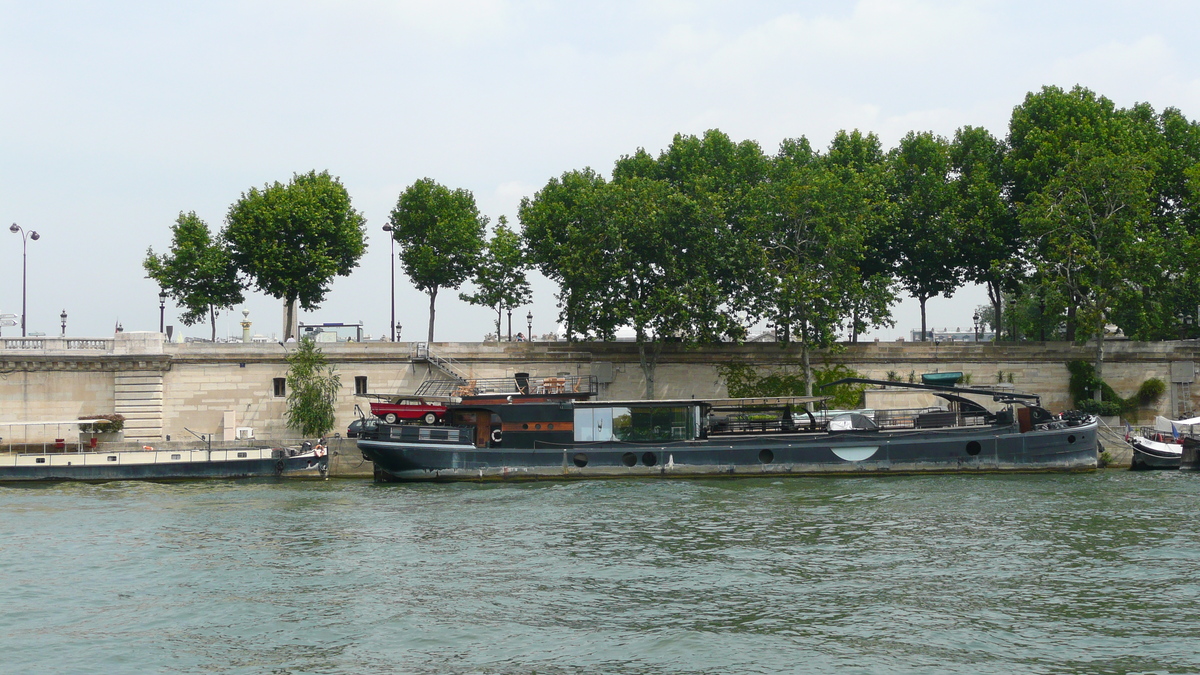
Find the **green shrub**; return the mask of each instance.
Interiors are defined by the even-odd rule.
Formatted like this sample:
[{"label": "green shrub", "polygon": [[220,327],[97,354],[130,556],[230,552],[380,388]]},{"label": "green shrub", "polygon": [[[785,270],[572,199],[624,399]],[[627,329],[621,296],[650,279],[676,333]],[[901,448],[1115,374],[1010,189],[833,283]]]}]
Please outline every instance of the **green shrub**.
[{"label": "green shrub", "polygon": [[1142,383],[1134,397],[1138,404],[1142,406],[1149,406],[1159,401],[1166,390],[1166,384],[1161,380],[1157,378],[1152,378]]},{"label": "green shrub", "polygon": [[117,432],[123,429],[125,418],[119,414],[109,414],[105,415],[96,415],[81,417],[78,419],[99,420],[107,420],[80,424],[80,431],[84,433],[96,433]]},{"label": "green shrub", "polygon": [[1083,412],[1105,416],[1119,416],[1124,410],[1124,406],[1120,403],[1109,401],[1096,401],[1092,399],[1084,399],[1076,402],[1078,409]]}]

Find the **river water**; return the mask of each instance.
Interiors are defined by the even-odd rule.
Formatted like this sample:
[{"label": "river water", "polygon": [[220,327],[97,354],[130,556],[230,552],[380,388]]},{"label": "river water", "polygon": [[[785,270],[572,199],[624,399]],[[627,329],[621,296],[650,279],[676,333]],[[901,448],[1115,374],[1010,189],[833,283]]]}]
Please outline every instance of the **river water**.
[{"label": "river water", "polygon": [[0,672],[7,673],[1124,673],[1200,673],[1200,474],[1103,471],[1091,474],[1049,475],[745,479],[694,481],[633,480],[495,485],[379,485],[359,480],[70,484],[0,488]]}]

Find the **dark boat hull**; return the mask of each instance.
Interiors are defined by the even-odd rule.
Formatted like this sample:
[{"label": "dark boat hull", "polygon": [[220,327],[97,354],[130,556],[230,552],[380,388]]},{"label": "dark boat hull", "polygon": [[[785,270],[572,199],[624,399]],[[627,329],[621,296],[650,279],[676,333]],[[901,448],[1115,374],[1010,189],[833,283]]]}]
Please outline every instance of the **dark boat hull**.
[{"label": "dark boat hull", "polygon": [[[328,456],[315,457],[311,454],[285,457],[273,456],[245,458],[236,458],[236,451],[221,451],[221,457],[216,459],[201,458],[170,461],[169,456],[174,453],[158,452],[169,457],[158,462],[146,457],[127,458],[127,453],[60,453],[36,456],[31,454],[18,456],[18,463],[0,465],[0,482],[55,481],[80,481],[226,479],[254,477],[323,477],[328,473]],[[46,458],[46,463],[33,463],[39,457]],[[109,456],[117,456],[117,461],[107,461]],[[226,453],[234,456],[225,459]]]},{"label": "dark boat hull", "polygon": [[[1139,438],[1135,438],[1129,442],[1132,449],[1131,470],[1173,470],[1181,468],[1181,453],[1161,449],[1143,442]],[[1164,443],[1157,443],[1158,447],[1169,445]]]},{"label": "dark boat hull", "polygon": [[1180,469],[1186,471],[1195,471],[1200,470],[1200,440],[1190,436],[1183,438]]},{"label": "dark boat hull", "polygon": [[1017,426],[807,434],[751,435],[654,444],[608,443],[588,444],[580,443],[538,448],[478,448],[471,444],[402,442],[383,438],[359,438],[358,446],[364,455],[375,463],[378,480],[443,480],[569,479],[638,476],[694,477],[703,476],[969,472],[1094,470],[1097,465],[1096,421],[1073,427],[1020,433]]}]

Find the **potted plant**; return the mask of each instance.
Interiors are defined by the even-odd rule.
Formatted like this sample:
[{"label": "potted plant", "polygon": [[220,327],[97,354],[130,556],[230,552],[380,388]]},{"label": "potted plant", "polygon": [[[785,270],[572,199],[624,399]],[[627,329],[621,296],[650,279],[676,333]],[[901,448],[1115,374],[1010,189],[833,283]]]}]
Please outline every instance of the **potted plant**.
[{"label": "potted plant", "polygon": [[83,416],[78,419],[89,421],[80,423],[80,446],[93,445],[93,439],[97,442],[103,442],[122,441],[125,418],[119,414],[109,414],[107,415],[99,415]]}]

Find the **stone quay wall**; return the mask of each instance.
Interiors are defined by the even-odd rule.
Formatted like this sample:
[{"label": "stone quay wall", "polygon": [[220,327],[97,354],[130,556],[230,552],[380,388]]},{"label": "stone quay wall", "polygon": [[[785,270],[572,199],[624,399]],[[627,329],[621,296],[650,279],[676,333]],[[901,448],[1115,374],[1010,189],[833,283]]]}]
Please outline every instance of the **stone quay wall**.
[{"label": "stone quay wall", "polygon": [[[120,413],[126,417],[125,442],[150,444],[194,440],[191,431],[228,442],[243,437],[281,442],[297,439],[283,422],[287,396],[277,395],[275,380],[286,376],[286,357],[295,345],[274,343],[166,343],[159,333],[121,333],[105,339],[35,338],[0,338],[0,444],[50,442],[65,435],[61,424],[85,415]],[[1067,361],[1093,359],[1094,346],[1063,343],[956,343],[866,342],[812,355],[814,367],[842,364],[869,378],[886,379],[890,372],[904,380],[934,371],[963,371],[975,386],[997,386],[1041,395],[1044,406],[1055,412],[1070,408]],[[427,351],[467,378],[511,377],[519,371],[535,376],[594,375],[599,380],[601,399],[641,399],[646,388],[636,343],[604,343],[528,342],[520,343],[433,343]],[[361,412],[369,412],[369,400],[355,396],[356,386],[372,393],[412,393],[425,379],[448,379],[445,371],[424,355],[424,344],[400,342],[323,343],[319,345],[342,378],[338,407],[339,432]],[[1174,417],[1200,410],[1200,398],[1192,383],[1200,357],[1200,341],[1141,342],[1107,341],[1104,377],[1122,396],[1132,395],[1143,381],[1154,376],[1168,383],[1168,390],[1156,408],[1140,411],[1143,423],[1155,414]],[[656,398],[724,397],[728,394],[717,367],[742,362],[764,371],[800,368],[800,347],[774,343],[720,344],[691,347],[669,343],[663,344],[655,374]]]}]

